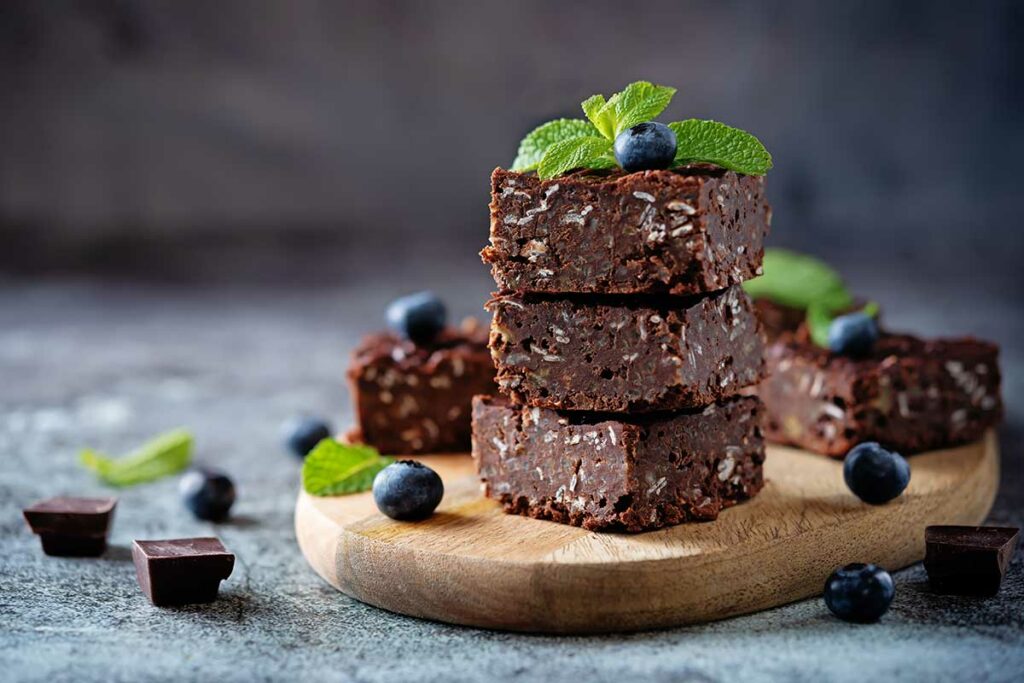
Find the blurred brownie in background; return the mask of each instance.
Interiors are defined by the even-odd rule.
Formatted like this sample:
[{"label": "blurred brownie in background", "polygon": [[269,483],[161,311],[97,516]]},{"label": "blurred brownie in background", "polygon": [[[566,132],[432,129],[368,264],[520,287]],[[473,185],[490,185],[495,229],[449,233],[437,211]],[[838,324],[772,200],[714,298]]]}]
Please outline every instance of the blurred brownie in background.
[{"label": "blurred brownie in background", "polygon": [[769,441],[792,445],[833,457],[843,457],[855,444],[870,440],[906,454],[964,444],[981,438],[987,429],[998,423],[1002,415],[997,345],[971,338],[924,340],[909,335],[883,334],[869,355],[859,357],[840,356],[812,343],[805,327],[794,333],[785,333],[766,350],[768,376],[757,389],[768,410],[764,434]]},{"label": "blurred brownie in background", "polygon": [[447,328],[428,344],[417,345],[388,331],[367,336],[353,353],[348,375],[356,411],[357,427],[347,435],[349,440],[369,444],[388,455],[428,453],[468,452],[470,447],[471,402],[474,395],[496,393],[495,370],[487,344],[487,330],[475,320],[469,318],[458,328]]}]

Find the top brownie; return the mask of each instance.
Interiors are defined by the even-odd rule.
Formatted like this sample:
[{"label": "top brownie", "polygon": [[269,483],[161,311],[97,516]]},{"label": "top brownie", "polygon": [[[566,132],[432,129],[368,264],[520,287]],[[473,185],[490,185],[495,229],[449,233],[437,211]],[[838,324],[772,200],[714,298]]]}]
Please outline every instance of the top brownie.
[{"label": "top brownie", "polygon": [[549,180],[497,168],[492,175],[490,245],[481,252],[502,292],[581,293],[647,293],[696,294],[722,289],[761,274],[763,243],[769,228],[771,210],[764,197],[764,177],[745,176],[711,166],[692,166],[681,169],[644,171],[633,173],[584,171]]}]

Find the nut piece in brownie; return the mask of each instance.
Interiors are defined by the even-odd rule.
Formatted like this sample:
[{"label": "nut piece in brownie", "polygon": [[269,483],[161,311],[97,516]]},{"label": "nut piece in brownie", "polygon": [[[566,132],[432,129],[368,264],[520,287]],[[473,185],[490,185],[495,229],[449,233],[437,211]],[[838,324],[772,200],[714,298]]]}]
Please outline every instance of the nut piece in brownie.
[{"label": "nut piece in brownie", "polygon": [[502,392],[520,404],[566,410],[637,412],[680,409],[709,404],[757,382],[763,375],[763,342],[751,301],[739,286],[701,297],[597,297],[589,295],[556,299],[541,295],[500,295],[487,304],[493,315],[490,343]]},{"label": "nut piece in brownie", "polygon": [[722,289],[760,274],[764,239],[769,229],[770,209],[764,197],[764,177],[745,176],[709,166],[693,166],[675,170],[656,170],[626,174],[622,172],[582,172],[546,181],[531,175],[496,169],[492,175],[490,244],[481,253],[501,291],[563,293],[652,293],[693,294]]},{"label": "nut piece in brownie", "polygon": [[470,444],[470,414],[472,397],[477,394],[495,392],[494,367],[486,345],[486,329],[474,320],[463,324],[462,329],[446,329],[428,344],[416,345],[391,333],[368,335],[353,353],[348,375],[356,409],[358,427],[348,436],[351,440],[371,444],[384,454],[466,452]]},{"label": "nut piece in brownie", "polygon": [[830,456],[842,457],[857,443],[876,440],[886,447],[907,454],[952,446],[976,440],[1002,417],[997,346],[970,338],[926,341],[907,335],[883,334],[867,357],[840,356],[811,344],[803,330],[796,334],[785,334],[767,349],[768,376],[757,389],[767,408],[765,434],[769,441],[793,445]]},{"label": "nut piece in brownie", "polygon": [[507,512],[599,530],[639,532],[689,521],[714,520],[722,509],[754,496],[763,486],[764,445],[760,425],[763,407],[757,397],[739,396],[689,412],[669,414],[630,415],[562,413],[547,409],[515,406],[504,399],[477,396],[473,405],[473,456],[487,496],[499,501]]}]

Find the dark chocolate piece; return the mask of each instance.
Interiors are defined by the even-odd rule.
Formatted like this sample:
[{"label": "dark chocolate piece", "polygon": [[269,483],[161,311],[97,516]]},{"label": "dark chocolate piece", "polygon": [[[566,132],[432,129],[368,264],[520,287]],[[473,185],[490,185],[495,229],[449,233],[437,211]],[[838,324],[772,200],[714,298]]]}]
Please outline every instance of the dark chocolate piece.
[{"label": "dark chocolate piece", "polygon": [[117,498],[89,498],[60,496],[36,503],[24,510],[23,514],[32,531],[40,537],[44,553],[54,556],[100,556],[107,546],[107,537]]},{"label": "dark chocolate piece", "polygon": [[518,403],[561,410],[639,412],[686,409],[717,401],[757,382],[764,375],[763,342],[750,300],[738,285],[721,292],[698,297],[600,297],[581,295],[571,298],[505,295],[493,299],[487,306],[493,313],[490,343],[502,392]]},{"label": "dark chocolate piece", "polygon": [[637,532],[697,520],[714,520],[722,509],[754,496],[763,486],[764,445],[760,428],[762,405],[756,397],[739,396],[689,412],[662,414],[561,413],[547,409],[516,406],[502,398],[476,397],[473,409],[473,456],[487,496],[498,500],[508,512],[599,530]]},{"label": "dark chocolate piece", "polygon": [[475,394],[495,392],[494,366],[486,346],[486,331],[476,320],[459,330],[449,329],[430,345],[419,346],[388,333],[371,335],[363,341],[353,354],[348,376],[355,404],[358,427],[347,436],[350,441],[369,443],[385,454],[465,452],[469,449],[471,400]]},{"label": "dark chocolate piece", "polygon": [[1012,557],[1019,533],[1018,528],[963,526],[928,526],[925,531],[926,549],[925,568],[928,574],[931,587],[935,592],[946,594],[990,596],[997,593]]},{"label": "dark chocolate piece", "polygon": [[884,334],[869,356],[857,358],[836,355],[811,343],[803,334],[785,334],[767,350],[768,377],[757,387],[769,414],[764,433],[769,441],[793,445],[834,457],[842,457],[856,444],[872,440],[903,455],[967,443],[981,438],[986,430],[998,423],[1002,414],[997,346],[970,338],[926,341],[907,335]]},{"label": "dark chocolate piece", "polygon": [[211,537],[159,540],[137,540],[133,543],[132,554],[140,587],[155,606],[169,606],[211,602],[217,598],[220,582],[230,576],[234,565],[235,556],[227,551],[219,539]]},{"label": "dark chocolate piece", "polygon": [[544,181],[533,175],[497,169],[492,174],[490,243],[481,253],[502,292],[589,293],[622,294],[649,293],[696,294],[725,288],[762,273],[763,242],[769,228],[770,209],[764,197],[764,180],[702,165],[681,169],[638,172],[582,172]]}]

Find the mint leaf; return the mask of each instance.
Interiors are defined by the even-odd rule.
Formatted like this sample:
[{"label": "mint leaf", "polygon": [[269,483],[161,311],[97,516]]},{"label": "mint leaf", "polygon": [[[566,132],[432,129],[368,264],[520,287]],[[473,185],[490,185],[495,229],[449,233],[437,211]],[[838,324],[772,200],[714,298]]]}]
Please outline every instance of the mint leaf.
[{"label": "mint leaf", "polygon": [[366,445],[351,445],[341,443],[331,438],[323,440],[309,453],[304,462],[302,470],[303,487],[308,494],[319,496],[326,496],[356,493],[369,490],[377,473],[395,460],[380,455],[376,448]]},{"label": "mint leaf", "polygon": [[114,459],[90,449],[83,449],[80,455],[80,463],[86,468],[94,472],[104,482],[112,486],[125,487],[158,479],[178,472],[186,468],[191,460],[194,439],[190,432],[183,429],[177,429],[160,435],[152,439],[131,454],[118,459]]},{"label": "mint leaf", "polygon": [[[830,326],[835,318],[842,314],[847,314],[846,311],[829,308],[828,302],[817,302],[808,307],[806,321],[813,343],[822,348],[829,348],[828,335]],[[880,308],[876,302],[869,302],[860,311],[872,317],[877,317]]]},{"label": "mint leaf", "polygon": [[718,122],[692,119],[686,121],[669,123],[668,127],[677,135],[677,150],[674,166],[698,162],[712,163],[732,171],[749,175],[764,175],[772,166],[771,156],[760,141],[751,134]]},{"label": "mint leaf", "polygon": [[854,302],[839,274],[824,262],[810,256],[783,249],[765,249],[762,275],[743,283],[743,287],[752,298],[765,298],[782,305],[808,310],[813,304],[821,304],[829,312],[849,308]]},{"label": "mint leaf", "polygon": [[611,108],[614,113],[614,133],[612,139],[624,130],[643,122],[650,121],[662,113],[671,101],[676,92],[675,88],[664,86],[658,86],[646,81],[639,81],[630,84],[623,90],[612,97],[603,109]]},{"label": "mint leaf", "polygon": [[553,144],[560,141],[586,136],[594,136],[598,134],[597,129],[586,121],[578,119],[557,119],[543,124],[532,131],[521,141],[516,158],[513,163],[511,170],[521,172],[535,170],[547,149]]},{"label": "mint leaf", "polygon": [[615,127],[614,112],[609,109],[605,110],[606,102],[604,96],[600,94],[596,94],[584,101],[581,106],[586,116],[601,135],[609,139],[614,139],[614,131]]},{"label": "mint leaf", "polygon": [[575,138],[554,143],[547,150],[537,168],[537,172],[540,178],[546,179],[555,177],[574,169],[583,168],[598,169],[611,168],[616,165],[612,149],[612,142],[606,138],[593,136]]}]

